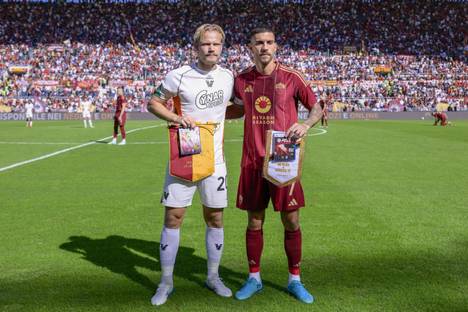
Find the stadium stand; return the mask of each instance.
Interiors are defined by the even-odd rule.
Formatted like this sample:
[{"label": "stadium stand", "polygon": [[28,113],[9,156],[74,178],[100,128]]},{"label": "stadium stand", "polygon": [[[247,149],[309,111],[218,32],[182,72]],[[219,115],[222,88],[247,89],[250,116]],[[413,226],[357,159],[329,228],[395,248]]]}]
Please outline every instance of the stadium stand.
[{"label": "stadium stand", "polygon": [[236,73],[252,64],[246,46],[246,33],[255,25],[272,24],[278,34],[278,42],[283,45],[279,59],[283,64],[302,70],[319,95],[327,94],[333,103],[333,110],[372,111],[429,111],[441,104],[452,110],[468,110],[467,95],[467,26],[468,4],[463,1],[325,1],[226,1],[196,1],[162,1],[147,3],[66,3],[58,4],[25,2],[0,4],[0,111],[22,112],[26,102],[33,102],[37,111],[77,112],[80,97],[92,95],[97,111],[108,111],[115,96],[115,86],[124,86],[129,103],[129,111],[143,111],[155,87],[169,70],[192,61],[190,35],[196,26],[205,22],[219,23],[226,31],[227,40],[222,63]]}]

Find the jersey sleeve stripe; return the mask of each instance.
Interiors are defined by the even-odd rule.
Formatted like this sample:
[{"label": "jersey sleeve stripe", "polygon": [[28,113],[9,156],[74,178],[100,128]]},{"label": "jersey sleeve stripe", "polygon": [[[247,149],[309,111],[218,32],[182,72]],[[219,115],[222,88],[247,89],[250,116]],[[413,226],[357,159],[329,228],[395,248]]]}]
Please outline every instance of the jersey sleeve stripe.
[{"label": "jersey sleeve stripe", "polygon": [[287,68],[283,66],[281,66],[281,69],[289,73],[291,73],[297,76],[303,82],[305,86],[309,86],[309,82],[307,82],[304,78],[302,74],[301,74],[297,71],[296,70]]},{"label": "jersey sleeve stripe", "polygon": [[185,74],[186,74],[192,70],[194,69],[191,68],[181,74],[180,80],[179,83],[177,90],[177,95],[179,94],[181,83],[182,85],[182,80]]},{"label": "jersey sleeve stripe", "polygon": [[254,66],[252,66],[248,68],[239,73],[239,75],[245,74],[253,70],[254,68]]}]

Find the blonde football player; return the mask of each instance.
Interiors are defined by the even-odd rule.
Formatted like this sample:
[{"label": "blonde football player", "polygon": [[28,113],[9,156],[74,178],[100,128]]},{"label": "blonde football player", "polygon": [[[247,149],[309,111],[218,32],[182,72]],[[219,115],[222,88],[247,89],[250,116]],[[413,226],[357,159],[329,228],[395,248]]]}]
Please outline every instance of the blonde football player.
[{"label": "blonde football player", "polygon": [[[158,117],[184,128],[194,128],[197,122],[214,122],[219,123],[214,135],[215,171],[212,175],[197,182],[188,182],[169,175],[167,169],[163,194],[161,201],[165,207],[165,219],[160,241],[160,257],[162,277],[156,292],[151,301],[153,305],[163,305],[173,290],[173,270],[179,245],[180,229],[187,207],[191,205],[194,193],[198,188],[203,206],[203,213],[206,225],[207,273],[206,286],[222,297],[231,297],[233,292],[223,284],[218,274],[218,269],[222,254],[224,242],[223,219],[223,210],[227,205],[226,170],[222,145],[226,107],[232,93],[233,85],[233,76],[230,71],[217,65],[220,58],[225,36],[221,27],[214,24],[204,24],[197,29],[194,35],[193,46],[198,58],[195,64],[183,66],[168,73],[164,80],[148,104],[148,110]],[[170,98],[174,103],[175,112],[168,110],[165,105]]]}]

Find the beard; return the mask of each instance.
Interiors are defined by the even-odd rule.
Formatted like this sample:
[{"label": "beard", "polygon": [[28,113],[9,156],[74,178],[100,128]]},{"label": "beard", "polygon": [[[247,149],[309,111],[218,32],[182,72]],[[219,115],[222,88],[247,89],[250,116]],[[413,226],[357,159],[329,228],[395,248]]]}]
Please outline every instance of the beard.
[{"label": "beard", "polygon": [[267,54],[263,54],[265,55],[259,55],[259,58],[258,59],[261,64],[266,65],[272,62],[273,58],[273,55]]}]

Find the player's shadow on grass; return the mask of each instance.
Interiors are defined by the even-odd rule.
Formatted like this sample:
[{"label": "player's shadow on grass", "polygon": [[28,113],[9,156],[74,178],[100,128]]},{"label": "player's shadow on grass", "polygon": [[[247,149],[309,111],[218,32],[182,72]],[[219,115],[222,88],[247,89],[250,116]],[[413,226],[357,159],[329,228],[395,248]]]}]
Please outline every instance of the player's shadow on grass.
[{"label": "player's shadow on grass", "polygon": [[[120,274],[152,291],[156,289],[156,283],[147,276],[137,271],[137,268],[144,268],[153,271],[160,271],[159,256],[159,242],[128,238],[116,235],[112,235],[102,239],[94,239],[84,236],[73,236],[69,237],[69,241],[60,245],[60,249],[79,254],[86,260],[98,266],[106,268],[115,273]],[[202,286],[204,285],[206,273],[206,259],[205,259],[194,254],[195,249],[182,246],[180,246],[178,252],[174,275],[190,281]],[[226,283],[236,290],[240,287],[247,274],[237,272],[220,265],[220,275]],[[264,284],[270,287],[280,290],[284,290],[284,288],[271,282],[264,280]]]}]

